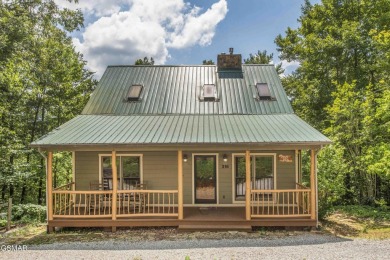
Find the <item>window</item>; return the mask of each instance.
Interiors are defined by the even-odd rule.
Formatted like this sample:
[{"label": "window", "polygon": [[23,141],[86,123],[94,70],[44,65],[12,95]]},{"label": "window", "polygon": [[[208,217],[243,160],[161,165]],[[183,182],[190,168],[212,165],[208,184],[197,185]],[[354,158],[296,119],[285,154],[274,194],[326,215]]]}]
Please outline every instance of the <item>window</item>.
[{"label": "window", "polygon": [[272,100],[271,93],[269,87],[267,83],[257,83],[256,86],[258,93],[259,99],[262,100]]},{"label": "window", "polygon": [[[118,185],[118,189],[128,190],[129,189],[134,189],[136,185],[142,183],[141,176],[141,156],[135,155],[117,155],[116,162],[117,167]],[[111,155],[102,155],[101,158],[101,182],[103,185],[104,189],[112,190],[112,183],[113,179],[112,174],[112,170]]]},{"label": "window", "polygon": [[[275,155],[257,154],[259,155],[252,155],[250,160],[251,160],[250,166],[251,168],[251,189],[260,190],[270,190],[275,188],[274,185],[275,181],[274,177],[275,170],[274,166],[275,160]],[[240,201],[245,200],[246,186],[246,164],[244,155],[238,155],[234,157],[234,174],[235,190],[234,192],[235,200]]]},{"label": "window", "polygon": [[129,89],[127,95],[127,100],[130,101],[136,101],[140,99],[140,96],[142,92],[143,88],[143,86],[141,85],[131,85]]},{"label": "window", "polygon": [[216,86],[213,84],[205,84],[203,87],[203,100],[206,101],[215,101],[216,99],[217,92],[216,91]]}]

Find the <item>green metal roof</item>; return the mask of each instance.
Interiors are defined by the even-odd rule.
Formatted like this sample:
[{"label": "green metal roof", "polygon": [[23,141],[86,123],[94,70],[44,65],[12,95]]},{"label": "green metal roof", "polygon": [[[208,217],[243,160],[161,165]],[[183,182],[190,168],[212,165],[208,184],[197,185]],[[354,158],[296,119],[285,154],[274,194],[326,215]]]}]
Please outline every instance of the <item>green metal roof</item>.
[{"label": "green metal roof", "polygon": [[[81,115],[73,119],[31,144],[38,147],[61,145],[124,144],[256,144],[272,143],[285,144],[328,144],[330,140],[295,115],[273,65],[242,65],[242,71],[231,71],[217,72],[217,66],[112,66],[108,67]],[[218,92],[218,101],[209,102],[199,101],[199,95],[204,84],[215,84]],[[277,99],[273,101],[263,101],[257,99],[256,83],[267,83],[270,88],[271,95]],[[128,102],[125,98],[132,84],[143,84],[143,89],[140,101]]]},{"label": "green metal roof", "polygon": [[[292,108],[273,65],[242,65],[242,72],[227,72],[217,73],[217,66],[109,66],[102,77],[97,87],[83,111],[83,115],[92,114],[133,115],[138,114],[193,114],[197,115],[210,114],[270,114],[293,113]],[[201,102],[198,97],[204,84],[216,84],[219,101],[213,102]],[[276,99],[275,101],[262,101],[256,100],[257,94],[256,83],[268,83],[271,93]],[[141,96],[141,101],[133,102],[127,102],[125,97],[131,84],[142,84],[144,88]]]},{"label": "green metal roof", "polygon": [[167,115],[163,116],[155,115],[136,115],[124,116],[102,115],[81,115],[76,117],[40,139],[32,143],[33,146],[106,144],[240,144],[278,143],[293,144],[305,143],[326,144],[331,141],[294,114],[276,114],[274,115]]}]

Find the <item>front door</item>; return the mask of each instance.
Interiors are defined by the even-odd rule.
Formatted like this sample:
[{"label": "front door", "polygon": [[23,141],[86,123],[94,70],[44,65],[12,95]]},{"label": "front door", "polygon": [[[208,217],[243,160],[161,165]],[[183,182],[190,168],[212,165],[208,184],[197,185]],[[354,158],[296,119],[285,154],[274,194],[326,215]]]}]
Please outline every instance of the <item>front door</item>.
[{"label": "front door", "polygon": [[194,185],[195,199],[195,203],[199,203],[210,204],[216,203],[217,200],[216,197],[217,192],[216,187],[216,155],[194,155]]}]

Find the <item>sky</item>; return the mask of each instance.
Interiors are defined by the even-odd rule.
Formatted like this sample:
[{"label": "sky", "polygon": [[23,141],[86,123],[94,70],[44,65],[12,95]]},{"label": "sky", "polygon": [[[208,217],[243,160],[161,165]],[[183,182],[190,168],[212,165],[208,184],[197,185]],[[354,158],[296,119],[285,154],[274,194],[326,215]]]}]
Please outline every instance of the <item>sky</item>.
[{"label": "sky", "polygon": [[[242,58],[248,58],[250,53],[255,53],[259,50],[274,54],[274,63],[280,63],[274,40],[279,33],[283,35],[287,27],[297,28],[300,11],[303,0],[169,0],[79,0],[78,4],[70,3],[66,0],[55,0],[59,6],[72,9],[79,8],[83,12],[85,20],[83,29],[71,34],[76,50],[82,53],[89,69],[97,73],[95,78],[99,79],[108,65],[133,65],[136,59],[147,57],[153,57],[155,64],[178,65],[191,65],[202,64],[202,61],[211,59],[215,62],[218,54],[222,52],[228,53],[229,47],[233,47],[236,54],[242,54]],[[287,75],[296,68],[298,64],[282,61]]]}]

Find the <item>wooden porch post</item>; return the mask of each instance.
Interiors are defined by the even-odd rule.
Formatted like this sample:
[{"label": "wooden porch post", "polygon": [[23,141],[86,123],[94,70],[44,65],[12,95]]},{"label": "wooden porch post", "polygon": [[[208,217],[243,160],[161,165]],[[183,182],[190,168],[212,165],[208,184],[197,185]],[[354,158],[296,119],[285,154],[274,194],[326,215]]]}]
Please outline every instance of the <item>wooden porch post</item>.
[{"label": "wooden porch post", "polygon": [[[51,152],[48,152],[47,161],[47,190],[48,188],[47,195],[47,203],[48,217],[48,221],[54,220],[53,219],[53,203],[52,186],[53,188],[52,179],[52,168],[53,152],[49,151]],[[49,230],[50,232],[50,227]]]},{"label": "wooden porch post", "polygon": [[[113,180],[112,195],[112,220],[116,220],[117,204],[117,175],[116,156],[116,151],[112,151],[112,160],[111,158],[112,166],[112,176]],[[116,226],[113,226],[112,228],[112,232],[115,232],[116,230]]]},{"label": "wooden porch post", "polygon": [[246,194],[245,198],[246,204],[245,202],[246,210],[246,220],[251,220],[250,198],[251,196],[251,176],[250,157],[250,151],[248,150],[247,149],[245,158],[246,162]]},{"label": "wooden porch post", "polygon": [[183,161],[182,150],[179,150],[178,153],[178,219],[181,220],[183,219]]},{"label": "wooden porch post", "polygon": [[310,180],[311,199],[311,219],[316,219],[316,196],[315,183],[316,167],[315,152],[312,148],[311,153],[311,161]]}]

